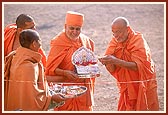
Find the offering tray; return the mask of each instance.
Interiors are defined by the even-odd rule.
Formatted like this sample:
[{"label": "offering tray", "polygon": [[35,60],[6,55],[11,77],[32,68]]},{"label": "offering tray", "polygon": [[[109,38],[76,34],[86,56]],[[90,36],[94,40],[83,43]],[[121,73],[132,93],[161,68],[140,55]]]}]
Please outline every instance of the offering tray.
[{"label": "offering tray", "polygon": [[60,94],[63,98],[74,98],[79,96],[83,94],[87,91],[87,87],[83,86],[76,85],[64,86],[59,85],[55,84],[51,86],[50,87],[50,91],[52,95],[56,94]]}]

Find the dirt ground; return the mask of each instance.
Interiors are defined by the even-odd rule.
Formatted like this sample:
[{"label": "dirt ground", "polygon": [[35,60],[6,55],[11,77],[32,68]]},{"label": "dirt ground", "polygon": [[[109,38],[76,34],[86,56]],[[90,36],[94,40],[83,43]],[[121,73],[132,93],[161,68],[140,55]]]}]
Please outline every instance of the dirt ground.
[{"label": "dirt ground", "polygon": [[[126,3],[128,2],[122,3],[114,3],[110,2],[106,3],[81,3],[83,4],[61,3],[60,4],[56,3],[46,4],[48,3],[34,4],[27,3],[21,4],[4,4],[4,23],[3,27],[10,23],[14,23],[18,15],[22,13],[26,13],[31,15],[35,19],[37,27],[42,39],[42,45],[48,56],[50,40],[58,33],[62,30],[64,25],[65,15],[68,10],[77,11],[83,13],[85,16],[84,26],[82,32],[91,37],[95,42],[95,55],[103,55],[106,48],[111,38],[111,29],[110,25],[113,19],[118,16],[123,16],[127,18],[130,22],[130,24],[134,30],[142,32],[149,45],[151,49],[153,59],[156,64],[157,77],[158,85],[158,93],[160,108],[160,112],[165,111],[165,102],[166,104],[165,97],[165,80],[166,82],[165,75],[165,57],[164,53],[165,49],[164,35],[165,15],[164,7],[166,7],[163,3],[159,4],[149,3],[140,4]],[[95,99],[94,110],[96,113],[101,111],[106,112],[117,112],[117,104],[119,95],[118,90],[115,79],[106,71],[105,67],[100,64],[99,63],[101,71],[101,76],[96,79],[95,88],[94,101]]]}]

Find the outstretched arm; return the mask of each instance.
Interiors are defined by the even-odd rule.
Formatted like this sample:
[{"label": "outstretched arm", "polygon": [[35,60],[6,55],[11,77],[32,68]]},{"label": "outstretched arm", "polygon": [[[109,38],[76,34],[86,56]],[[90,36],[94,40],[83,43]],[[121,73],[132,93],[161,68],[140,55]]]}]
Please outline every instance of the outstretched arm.
[{"label": "outstretched arm", "polygon": [[[114,65],[118,66],[132,70],[137,71],[138,69],[137,64],[134,62],[130,62],[123,60],[120,59],[115,57],[116,56],[109,55],[107,56],[105,56],[99,59],[99,61],[104,65],[108,65],[106,67],[107,69],[110,68],[114,71],[115,67]],[[114,67],[112,67],[113,64]]]}]

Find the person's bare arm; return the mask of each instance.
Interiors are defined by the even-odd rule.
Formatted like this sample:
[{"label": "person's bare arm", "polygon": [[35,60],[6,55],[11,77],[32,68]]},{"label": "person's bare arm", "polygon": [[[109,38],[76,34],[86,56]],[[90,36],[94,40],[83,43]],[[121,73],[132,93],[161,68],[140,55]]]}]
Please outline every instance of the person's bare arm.
[{"label": "person's bare arm", "polygon": [[[134,62],[128,62],[124,60],[122,60],[118,58],[114,57],[116,56],[109,55],[107,56],[105,56],[99,59],[100,62],[104,65],[113,64],[117,66],[118,66],[132,70],[137,71],[138,69],[137,64]],[[113,72],[114,70],[116,68],[113,68]],[[108,68],[110,68],[109,66]]]},{"label": "person's bare arm", "polygon": [[132,70],[137,71],[138,69],[137,64],[134,62],[128,62],[117,58],[114,63],[114,64],[119,66],[122,67]]},{"label": "person's bare arm", "polygon": [[111,73],[115,71],[116,67],[114,64],[106,64],[105,66],[107,70]]},{"label": "person's bare arm", "polygon": [[65,77],[61,76],[46,76],[47,82],[50,82],[48,83],[53,82],[61,82],[65,81]]},{"label": "person's bare arm", "polygon": [[78,76],[75,72],[69,70],[65,70],[58,68],[55,69],[55,74],[59,76],[63,76],[67,79],[71,79],[74,80],[79,77]]}]

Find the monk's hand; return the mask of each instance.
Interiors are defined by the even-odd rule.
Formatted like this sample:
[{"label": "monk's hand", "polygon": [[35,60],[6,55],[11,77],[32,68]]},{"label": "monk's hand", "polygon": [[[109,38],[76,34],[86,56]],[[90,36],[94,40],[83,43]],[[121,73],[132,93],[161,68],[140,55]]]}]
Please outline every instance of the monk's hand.
[{"label": "monk's hand", "polygon": [[73,80],[78,79],[78,77],[77,73],[76,73],[73,71],[68,70],[64,70],[64,76],[65,76],[69,79]]},{"label": "monk's hand", "polygon": [[111,64],[115,64],[115,62],[117,58],[115,56],[111,55],[106,55],[100,58],[99,59],[100,62],[104,65]]},{"label": "monk's hand", "polygon": [[52,96],[51,100],[56,102],[59,103],[68,99],[64,98],[65,97],[61,94],[56,94]]}]

